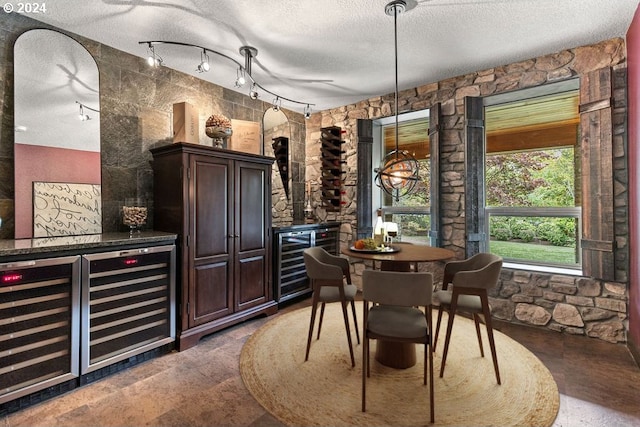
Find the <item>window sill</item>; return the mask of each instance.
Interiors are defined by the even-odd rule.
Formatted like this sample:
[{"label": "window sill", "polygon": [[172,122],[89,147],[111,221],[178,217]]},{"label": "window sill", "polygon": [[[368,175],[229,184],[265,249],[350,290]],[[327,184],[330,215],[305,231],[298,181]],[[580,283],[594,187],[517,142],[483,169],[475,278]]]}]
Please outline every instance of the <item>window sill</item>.
[{"label": "window sill", "polygon": [[530,271],[546,273],[567,275],[574,276],[582,276],[582,271],[578,269],[565,268],[561,267],[554,267],[537,265],[523,264],[511,262],[504,262],[502,267],[512,269]]}]

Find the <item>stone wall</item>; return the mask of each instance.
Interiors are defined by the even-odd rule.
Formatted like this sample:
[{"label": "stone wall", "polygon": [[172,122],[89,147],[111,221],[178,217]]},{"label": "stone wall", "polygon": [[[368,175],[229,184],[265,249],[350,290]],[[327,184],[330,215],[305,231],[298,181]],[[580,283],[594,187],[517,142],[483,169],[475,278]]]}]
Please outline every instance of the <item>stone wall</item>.
[{"label": "stone wall", "polygon": [[[582,75],[587,72],[608,66],[613,67],[615,75],[614,114],[614,163],[616,251],[616,261],[620,267],[616,273],[616,282],[602,282],[583,277],[535,273],[504,268],[498,288],[490,295],[495,318],[573,334],[582,334],[613,342],[625,342],[628,325],[627,305],[628,295],[627,281],[628,263],[628,191],[626,147],[626,68],[625,47],[623,39],[610,39],[594,45],[575,48],[529,60],[476,72],[402,91],[399,95],[399,113],[426,109],[438,102],[442,103],[443,125],[441,135],[443,146],[440,159],[443,224],[443,246],[454,251],[458,259],[464,258],[465,241],[464,196],[464,123],[463,104],[465,96],[486,96],[544,84]],[[358,176],[356,157],[356,119],[375,119],[393,115],[393,93],[315,114],[307,125],[307,179],[312,182],[315,201],[318,207],[320,127],[338,126],[345,130],[346,172],[345,190],[347,203],[340,213],[326,213],[316,206],[316,216],[343,222],[341,241],[344,246],[356,236],[356,187]],[[442,265],[427,266],[439,277]],[[359,275],[366,266],[355,264],[355,276]]]},{"label": "stone wall", "polygon": [[[166,67],[150,68],[144,59],[76,35],[66,33],[88,49],[96,61],[100,75],[101,139],[103,232],[124,231],[119,214],[125,197],[145,197],[153,210],[153,181],[150,148],[172,143],[172,112],[174,103],[186,101],[196,106],[200,114],[200,144],[211,145],[211,139],[204,134],[204,123],[211,114],[218,113],[233,119],[262,122],[263,113],[271,104],[221,87]],[[14,92],[13,87],[13,46],[18,36],[28,29],[39,28],[57,29],[19,14],[0,14],[0,82],[0,96],[2,112],[2,127],[0,131],[0,218],[4,219],[0,232],[0,238],[12,239],[14,234],[13,225],[13,146],[14,142],[13,121]],[[305,120],[301,114],[283,108],[291,124],[292,145],[297,153],[303,153]],[[286,208],[297,208],[301,219],[304,200],[303,196]],[[305,183],[298,182],[293,189],[294,196],[302,194]],[[148,227],[153,228],[151,212]],[[295,160],[300,164],[300,154]]]}]

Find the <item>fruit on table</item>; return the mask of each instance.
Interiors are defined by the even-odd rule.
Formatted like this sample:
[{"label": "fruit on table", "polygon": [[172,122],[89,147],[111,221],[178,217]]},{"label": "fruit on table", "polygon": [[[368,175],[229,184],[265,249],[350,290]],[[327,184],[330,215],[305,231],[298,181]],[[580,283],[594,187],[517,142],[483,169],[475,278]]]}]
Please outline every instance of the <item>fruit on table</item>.
[{"label": "fruit on table", "polygon": [[364,238],[366,239],[361,239],[357,240],[354,244],[354,248],[357,249],[366,249],[371,250],[376,249],[376,245],[374,239],[370,238]]}]

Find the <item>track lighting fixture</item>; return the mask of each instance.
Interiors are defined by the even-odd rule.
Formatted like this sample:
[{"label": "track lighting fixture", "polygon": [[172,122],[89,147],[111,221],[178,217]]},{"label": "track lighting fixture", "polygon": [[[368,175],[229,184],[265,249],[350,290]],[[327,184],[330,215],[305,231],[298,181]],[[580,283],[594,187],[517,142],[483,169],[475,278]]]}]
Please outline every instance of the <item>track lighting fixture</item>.
[{"label": "track lighting fixture", "polygon": [[210,69],[209,58],[204,49],[203,49],[201,53],[201,59],[200,63],[197,67],[196,70],[201,73],[204,72],[208,72]]},{"label": "track lighting fixture", "polygon": [[81,121],[86,121],[91,120],[91,117],[87,114],[85,113],[85,109],[99,113],[99,110],[95,109],[94,109],[83,104],[78,101],[74,101],[79,105],[79,114],[78,116]]},{"label": "track lighting fixture", "polygon": [[304,109],[304,113],[303,111],[304,117],[305,119],[309,119],[311,114],[311,108],[309,104],[308,103]]},{"label": "track lighting fixture", "polygon": [[156,68],[162,65],[163,61],[161,57],[160,56],[156,54],[154,45],[152,43],[148,43],[148,49],[149,55],[147,59],[147,63],[152,67]]},{"label": "track lighting fixture", "polygon": [[256,48],[249,46],[243,46],[239,48],[239,52],[243,56],[245,61],[244,66],[233,58],[223,53],[192,44],[177,42],[156,40],[158,41],[140,41],[139,44],[147,44],[149,53],[148,60],[149,65],[153,67],[158,67],[163,65],[163,60],[155,51],[155,45],[160,44],[167,44],[188,47],[197,48],[201,50],[201,61],[195,70],[200,73],[205,72],[210,70],[210,66],[208,53],[212,53],[225,58],[235,63],[238,67],[235,83],[236,88],[242,87],[247,81],[251,81],[251,88],[249,94],[250,98],[256,100],[259,96],[257,88],[275,97],[273,108],[277,111],[281,108],[282,100],[296,104],[306,105],[304,115],[309,115],[313,104],[284,97],[273,92],[260,85],[253,77],[251,71],[252,60],[257,56],[258,52]]}]

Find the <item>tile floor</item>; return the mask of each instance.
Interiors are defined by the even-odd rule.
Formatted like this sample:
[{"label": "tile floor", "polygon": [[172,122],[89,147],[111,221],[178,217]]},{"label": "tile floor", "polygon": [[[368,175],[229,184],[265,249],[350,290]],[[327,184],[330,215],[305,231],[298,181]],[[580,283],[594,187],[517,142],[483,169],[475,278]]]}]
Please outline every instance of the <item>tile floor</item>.
[{"label": "tile floor", "polygon": [[[241,349],[248,336],[266,322],[268,318],[258,318],[203,338],[197,346],[185,351],[168,354],[50,400],[4,417],[0,419],[0,427],[39,426],[282,426],[279,422],[263,410],[244,387],[239,373],[238,362]],[[541,359],[553,374],[561,394],[560,411],[553,427],[592,426],[640,426],[640,370],[625,346],[606,343],[595,339],[566,335],[507,324],[498,324],[497,328],[527,347]],[[281,309],[281,313],[309,304],[309,299]]]}]

